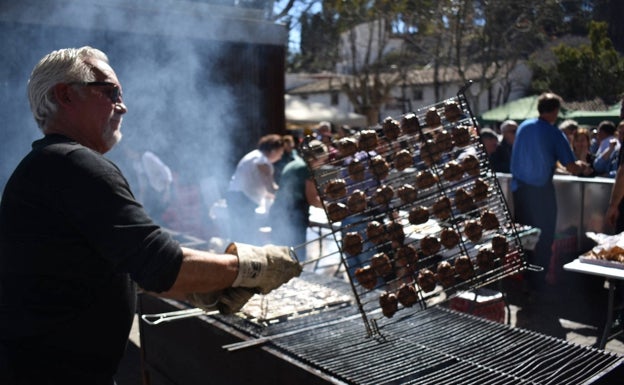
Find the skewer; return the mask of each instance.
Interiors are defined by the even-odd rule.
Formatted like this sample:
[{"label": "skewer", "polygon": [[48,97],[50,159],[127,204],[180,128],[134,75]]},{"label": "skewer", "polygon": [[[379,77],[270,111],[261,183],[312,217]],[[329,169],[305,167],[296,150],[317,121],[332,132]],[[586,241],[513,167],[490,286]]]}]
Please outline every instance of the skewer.
[{"label": "skewer", "polygon": [[333,235],[341,231],[340,229],[333,229],[326,233],[322,234],[315,238],[304,243],[294,246],[293,247],[294,249],[298,249],[304,247],[305,247],[310,244],[317,242],[331,235]]},{"label": "skewer", "polygon": [[[302,262],[300,262],[300,265],[303,266],[310,264],[315,263],[321,260],[340,253],[341,252],[338,251],[320,256],[316,258],[310,259],[308,259]],[[291,250],[292,253],[295,253],[293,252],[295,251]]]}]

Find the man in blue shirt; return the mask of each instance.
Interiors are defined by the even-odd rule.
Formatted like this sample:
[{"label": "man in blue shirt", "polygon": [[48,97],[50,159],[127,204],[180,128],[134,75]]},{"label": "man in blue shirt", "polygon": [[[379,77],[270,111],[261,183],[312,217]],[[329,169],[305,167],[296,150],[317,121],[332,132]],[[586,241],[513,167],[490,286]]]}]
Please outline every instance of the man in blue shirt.
[{"label": "man in blue shirt", "polygon": [[[549,265],[557,215],[557,204],[554,186],[552,182],[557,160],[573,175],[580,175],[586,164],[576,160],[569,143],[565,136],[554,124],[557,120],[562,101],[558,95],[551,93],[543,93],[538,99],[538,109],[539,117],[525,120],[518,128],[513,146],[511,165],[512,180],[511,187],[513,194],[514,210],[516,222],[539,228],[542,233],[533,253],[527,253],[528,262],[541,266],[547,269]],[[544,281],[545,271],[538,275],[532,274],[528,276],[530,289],[537,289]]]}]

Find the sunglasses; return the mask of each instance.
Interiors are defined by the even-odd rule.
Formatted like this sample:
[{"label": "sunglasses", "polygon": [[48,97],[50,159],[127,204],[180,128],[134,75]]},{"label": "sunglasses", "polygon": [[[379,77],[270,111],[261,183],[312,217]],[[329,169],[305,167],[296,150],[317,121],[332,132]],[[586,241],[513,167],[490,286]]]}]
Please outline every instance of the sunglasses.
[{"label": "sunglasses", "polygon": [[122,96],[120,88],[114,83],[111,82],[95,81],[93,82],[84,82],[74,83],[76,84],[89,87],[108,87],[107,93],[105,95],[110,99],[112,103],[122,103]]}]

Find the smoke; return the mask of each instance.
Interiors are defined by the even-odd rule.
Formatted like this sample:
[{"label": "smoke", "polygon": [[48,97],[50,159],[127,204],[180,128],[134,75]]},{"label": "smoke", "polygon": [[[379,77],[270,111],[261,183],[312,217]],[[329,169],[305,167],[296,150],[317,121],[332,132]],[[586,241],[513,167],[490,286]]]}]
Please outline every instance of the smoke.
[{"label": "smoke", "polygon": [[[200,55],[195,43],[183,40],[168,41],[157,39],[142,47],[152,54],[137,53],[131,45],[127,53],[120,55],[120,61],[113,53],[109,55],[113,68],[120,68],[117,72],[124,89],[124,99],[129,111],[124,118],[123,129],[124,139],[117,150],[122,150],[124,145],[140,152],[149,150],[160,156],[180,178],[187,180],[213,175],[227,181],[229,172],[224,166],[222,171],[218,166],[227,161],[232,146],[230,137],[222,132],[223,124],[230,127],[238,125],[235,112],[236,100],[229,86],[215,82],[211,77],[211,55],[219,55],[218,50]],[[125,63],[117,67],[116,62]],[[114,151],[110,156],[115,157]]]},{"label": "smoke", "polygon": [[[128,112],[124,117],[122,142],[106,155],[120,165],[125,174],[131,172],[124,159],[128,149],[139,152],[149,150],[156,154],[183,180],[214,180],[221,192],[227,184],[240,150],[240,133],[232,128],[245,126],[238,112],[244,103],[240,95],[258,95],[253,86],[243,90],[232,86],[223,76],[224,57],[231,48],[218,38],[225,31],[235,38],[251,36],[260,41],[271,39],[261,34],[260,29],[233,31],[237,24],[230,21],[225,25],[216,18],[206,20],[206,14],[220,7],[189,1],[108,1],[102,6],[99,1],[71,0],[49,2],[23,0],[19,2],[0,2],[0,32],[3,38],[0,44],[3,54],[0,60],[0,115],[3,139],[0,143],[0,186],[2,190],[10,174],[29,149],[31,142],[41,136],[30,112],[26,95],[26,82],[33,67],[42,56],[55,49],[90,45],[106,52],[122,85]],[[243,56],[238,58],[240,67],[253,58],[247,58]],[[197,15],[203,12],[201,20]]]}]

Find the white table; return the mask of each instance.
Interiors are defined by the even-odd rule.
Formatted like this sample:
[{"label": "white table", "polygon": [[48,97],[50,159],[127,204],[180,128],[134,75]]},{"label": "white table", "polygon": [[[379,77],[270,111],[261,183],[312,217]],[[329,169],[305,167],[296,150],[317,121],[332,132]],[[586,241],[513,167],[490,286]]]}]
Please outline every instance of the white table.
[{"label": "white table", "polygon": [[573,261],[568,263],[563,266],[564,270],[598,276],[604,278],[608,287],[608,296],[607,315],[605,324],[602,335],[596,346],[601,349],[605,348],[607,342],[618,334],[614,335],[610,335],[610,332],[613,322],[615,285],[613,280],[624,280],[624,269],[616,268],[581,262],[578,258]]}]

